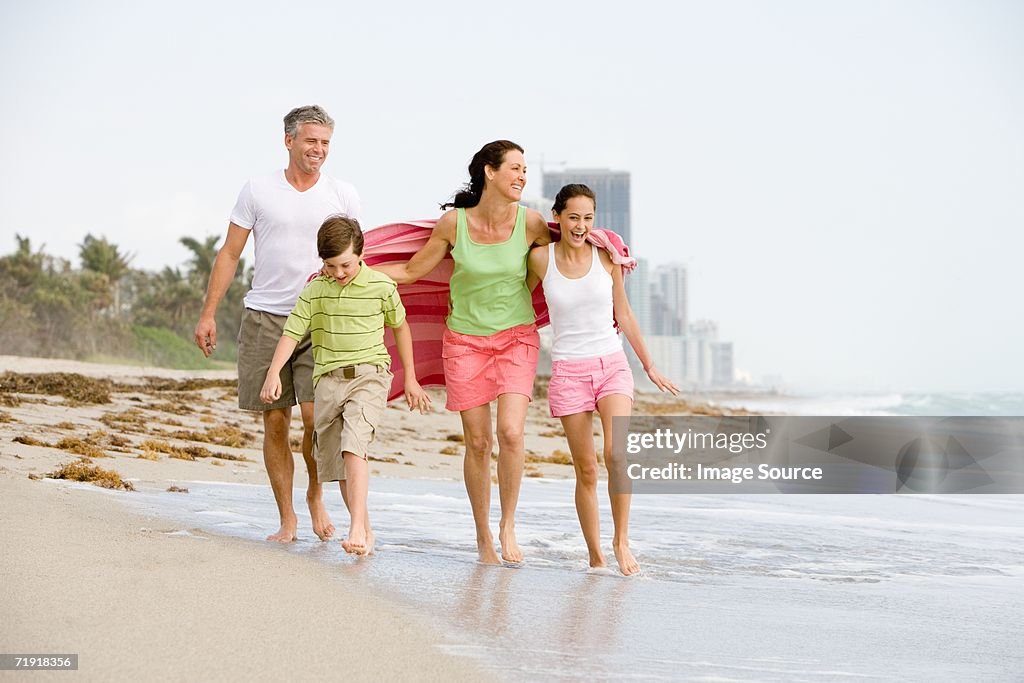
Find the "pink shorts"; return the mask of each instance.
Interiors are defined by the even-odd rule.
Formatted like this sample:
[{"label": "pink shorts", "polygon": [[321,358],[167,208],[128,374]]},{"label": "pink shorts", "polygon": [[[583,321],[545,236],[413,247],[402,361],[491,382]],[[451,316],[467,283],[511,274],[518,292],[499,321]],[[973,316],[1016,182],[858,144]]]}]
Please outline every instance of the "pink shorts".
[{"label": "pink shorts", "polygon": [[553,361],[548,393],[549,404],[552,417],[558,417],[596,410],[598,401],[605,396],[616,394],[628,396],[632,401],[634,385],[632,374],[624,350],[604,356],[584,359]]},{"label": "pink shorts", "polygon": [[466,335],[446,329],[443,335],[442,357],[447,391],[446,408],[457,412],[489,403],[502,394],[509,393],[523,394],[532,399],[532,395],[539,352],[539,337],[535,324],[517,326],[486,336]]}]

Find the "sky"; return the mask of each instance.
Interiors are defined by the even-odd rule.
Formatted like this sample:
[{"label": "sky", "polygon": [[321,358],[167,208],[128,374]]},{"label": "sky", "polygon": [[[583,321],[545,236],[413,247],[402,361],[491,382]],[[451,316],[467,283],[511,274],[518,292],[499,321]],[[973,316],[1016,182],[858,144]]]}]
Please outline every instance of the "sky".
[{"label": "sky", "polygon": [[320,103],[338,122],[325,171],[354,183],[362,198],[364,227],[439,215],[437,207],[465,182],[468,160],[483,143],[500,138],[515,140],[527,150],[529,198],[540,195],[542,168],[595,167],[631,172],[633,252],[655,264],[673,262],[688,266],[690,317],[717,320],[721,338],[734,341],[736,369],[753,377],[781,376],[790,389],[810,391],[1024,391],[1024,311],[1019,300],[1024,283],[1024,4],[1010,0],[574,2],[304,3],[283,14],[279,2],[129,2],[58,0],[44,3],[2,3],[0,18],[0,254],[13,252],[17,233],[74,262],[85,234],[107,237],[133,256],[133,266],[154,270],[187,261],[179,237],[223,235],[236,195],[247,178],[285,166],[281,117],[295,105]]}]

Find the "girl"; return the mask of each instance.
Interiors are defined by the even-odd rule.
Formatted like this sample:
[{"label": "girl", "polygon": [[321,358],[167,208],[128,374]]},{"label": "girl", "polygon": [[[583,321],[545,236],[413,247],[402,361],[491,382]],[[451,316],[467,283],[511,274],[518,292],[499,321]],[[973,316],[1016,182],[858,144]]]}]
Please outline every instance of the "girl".
[{"label": "girl", "polygon": [[[677,394],[679,388],[655,369],[624,291],[622,267],[614,264],[606,251],[588,243],[597,203],[593,192],[586,185],[570,184],[560,189],[551,212],[561,231],[561,241],[532,249],[528,261],[530,290],[541,281],[554,334],[549,400],[552,417],[560,417],[569,444],[576,475],[575,502],[581,526],[588,547],[590,567],[606,567],[601,549],[597,495],[597,464],[592,427],[593,411],[599,411],[603,429],[605,463],[611,473],[616,455],[612,451],[612,417],[631,415],[633,392],[633,378],[615,326],[615,322],[630,343],[651,381],[661,390]],[[629,549],[628,522],[631,495],[627,493],[613,493],[609,484],[614,529],[613,550],[623,575],[636,574],[641,569]]]}]

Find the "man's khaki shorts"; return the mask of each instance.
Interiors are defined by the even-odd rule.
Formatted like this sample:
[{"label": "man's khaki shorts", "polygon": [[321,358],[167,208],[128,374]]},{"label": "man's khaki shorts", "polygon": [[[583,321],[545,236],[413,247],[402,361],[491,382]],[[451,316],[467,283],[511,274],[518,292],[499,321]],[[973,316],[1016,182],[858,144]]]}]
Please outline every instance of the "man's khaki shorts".
[{"label": "man's khaki shorts", "polygon": [[365,459],[384,411],[393,376],[387,368],[367,363],[345,368],[339,368],[319,378],[315,391],[314,414],[314,457],[316,461],[319,482],[346,480],[343,452],[348,452]]},{"label": "man's khaki shorts", "polygon": [[296,404],[314,400],[312,377],[314,364],[310,337],[308,332],[297,346],[291,358],[281,370],[282,393],[278,400],[270,404],[263,403],[259,396],[263,385],[287,317],[246,308],[243,313],[238,338],[238,405],[242,410],[263,411],[290,407]]}]

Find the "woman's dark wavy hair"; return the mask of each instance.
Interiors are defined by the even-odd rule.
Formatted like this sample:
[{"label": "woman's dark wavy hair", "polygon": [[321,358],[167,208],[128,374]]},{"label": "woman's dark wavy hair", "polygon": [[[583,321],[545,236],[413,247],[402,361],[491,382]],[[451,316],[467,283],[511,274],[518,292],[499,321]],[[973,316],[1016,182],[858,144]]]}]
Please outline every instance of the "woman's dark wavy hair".
[{"label": "woman's dark wavy hair", "polygon": [[525,153],[521,146],[508,140],[498,140],[486,144],[474,155],[468,167],[470,181],[465,185],[464,189],[456,193],[452,201],[441,204],[441,210],[452,208],[468,208],[476,206],[480,201],[484,187],[485,177],[484,169],[487,165],[497,170],[501,165],[508,151],[514,150]]}]

